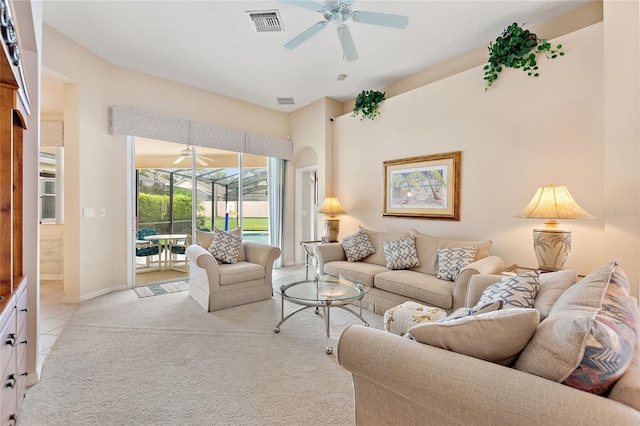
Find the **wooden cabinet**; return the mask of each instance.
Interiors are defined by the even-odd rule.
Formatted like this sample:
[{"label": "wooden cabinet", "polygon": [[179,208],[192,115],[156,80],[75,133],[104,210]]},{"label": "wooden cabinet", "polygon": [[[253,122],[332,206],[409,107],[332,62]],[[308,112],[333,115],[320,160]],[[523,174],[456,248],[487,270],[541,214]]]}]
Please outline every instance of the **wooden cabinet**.
[{"label": "wooden cabinet", "polygon": [[24,275],[23,260],[23,131],[26,127],[23,112],[29,114],[29,99],[24,80],[18,45],[17,29],[11,12],[9,0],[0,0],[0,33],[1,37],[0,62],[0,424],[17,424],[20,405],[26,388],[27,366],[27,280]]},{"label": "wooden cabinet", "polygon": [[28,341],[26,337],[26,315],[27,311],[26,280],[23,280],[9,300],[8,306],[0,313],[0,405],[0,424],[9,425],[17,423],[20,404],[25,394],[27,377],[26,352]]}]

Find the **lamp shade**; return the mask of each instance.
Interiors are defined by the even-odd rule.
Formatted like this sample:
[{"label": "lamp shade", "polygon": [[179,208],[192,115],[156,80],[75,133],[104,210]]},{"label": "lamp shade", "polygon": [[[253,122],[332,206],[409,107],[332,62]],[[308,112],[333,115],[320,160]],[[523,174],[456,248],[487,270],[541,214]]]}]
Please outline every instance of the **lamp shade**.
[{"label": "lamp shade", "polygon": [[516,217],[521,218],[527,218],[550,219],[546,224],[556,224],[555,219],[591,219],[593,216],[581,208],[575,201],[565,186],[560,186],[550,185],[538,188],[531,201]]},{"label": "lamp shade", "polygon": [[337,198],[333,197],[329,197],[324,200],[324,202],[318,211],[320,213],[332,216],[338,214],[344,214],[348,213],[342,208]]}]

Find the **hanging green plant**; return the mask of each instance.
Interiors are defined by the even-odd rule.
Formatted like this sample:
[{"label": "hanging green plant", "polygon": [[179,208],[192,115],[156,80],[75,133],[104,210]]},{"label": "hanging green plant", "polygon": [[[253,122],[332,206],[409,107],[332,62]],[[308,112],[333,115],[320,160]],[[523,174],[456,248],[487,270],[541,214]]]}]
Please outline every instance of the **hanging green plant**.
[{"label": "hanging green plant", "polygon": [[491,87],[504,67],[508,67],[516,69],[522,69],[528,76],[539,77],[538,66],[536,59],[536,55],[544,52],[547,58],[554,59],[559,56],[565,56],[562,50],[562,45],[558,44],[554,49],[547,40],[537,38],[536,34],[522,28],[517,23],[513,23],[504,30],[502,34],[494,42],[489,44],[489,62],[484,68],[484,79],[486,82],[485,90]]},{"label": "hanging green plant", "polygon": [[372,120],[381,113],[378,110],[380,103],[385,100],[385,92],[373,91],[362,91],[356,98],[354,107],[352,117],[356,117],[360,112],[362,115],[361,119],[368,118]]}]

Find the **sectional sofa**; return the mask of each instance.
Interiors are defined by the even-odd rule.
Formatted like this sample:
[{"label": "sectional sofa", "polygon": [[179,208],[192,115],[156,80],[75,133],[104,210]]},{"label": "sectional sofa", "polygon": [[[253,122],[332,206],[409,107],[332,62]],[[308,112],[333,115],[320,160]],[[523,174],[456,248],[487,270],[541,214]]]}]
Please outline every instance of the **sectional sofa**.
[{"label": "sectional sofa", "polygon": [[[636,300],[630,296],[628,281],[618,264],[613,262],[594,271],[575,284],[545,281],[542,274],[532,309],[520,307],[476,314],[446,322],[420,324],[408,329],[414,340],[390,333],[352,324],[341,335],[337,351],[339,364],[351,372],[354,386],[356,424],[485,425],[606,425],[640,425],[640,317]],[[472,307],[480,295],[502,277],[476,275],[471,278],[468,305]],[[509,356],[509,362],[495,362],[497,351]],[[529,319],[526,327],[513,320],[517,317]],[[513,341],[520,341],[514,361]],[[542,295],[542,288],[551,288]]]},{"label": "sectional sofa", "polygon": [[[496,274],[504,270],[504,263],[500,257],[490,255],[489,250],[492,244],[491,240],[477,241],[461,241],[433,236],[414,230],[404,233],[381,232],[360,227],[358,233],[365,233],[375,252],[357,261],[348,261],[344,244],[350,237],[344,238],[341,242],[321,244],[315,247],[319,273],[334,275],[341,274],[372,286],[371,291],[362,299],[363,308],[382,315],[389,309],[406,301],[414,301],[425,305],[442,308],[448,313],[465,305],[469,278],[476,274]],[[443,261],[439,257],[439,250],[476,247],[474,260],[446,279],[438,278]],[[417,265],[409,268],[396,268],[388,263],[389,249],[385,255],[385,244],[389,247],[391,242],[404,241],[413,241],[417,258]],[[406,247],[395,248],[396,253],[402,252]],[[410,257],[403,253],[405,259]]]}]

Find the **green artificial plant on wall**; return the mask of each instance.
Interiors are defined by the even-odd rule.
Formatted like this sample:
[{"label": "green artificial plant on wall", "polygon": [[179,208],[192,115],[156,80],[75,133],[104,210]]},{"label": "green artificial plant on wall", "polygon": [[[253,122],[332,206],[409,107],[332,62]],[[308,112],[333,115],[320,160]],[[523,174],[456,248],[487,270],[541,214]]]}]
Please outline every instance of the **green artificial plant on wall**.
[{"label": "green artificial plant on wall", "polygon": [[370,90],[372,91],[363,91],[356,97],[352,117],[356,117],[359,113],[362,114],[361,120],[368,118],[372,120],[381,113],[378,110],[380,103],[385,100],[385,93],[383,92]]},{"label": "green artificial plant on wall", "polygon": [[491,87],[504,67],[518,69],[522,69],[528,76],[539,77],[537,60],[536,57],[539,53],[545,53],[547,58],[554,59],[559,56],[565,56],[562,50],[562,45],[558,44],[554,49],[547,40],[537,38],[536,34],[522,28],[517,23],[513,23],[504,30],[502,34],[493,42],[489,44],[489,62],[484,68],[484,79],[486,82],[485,90]]}]

